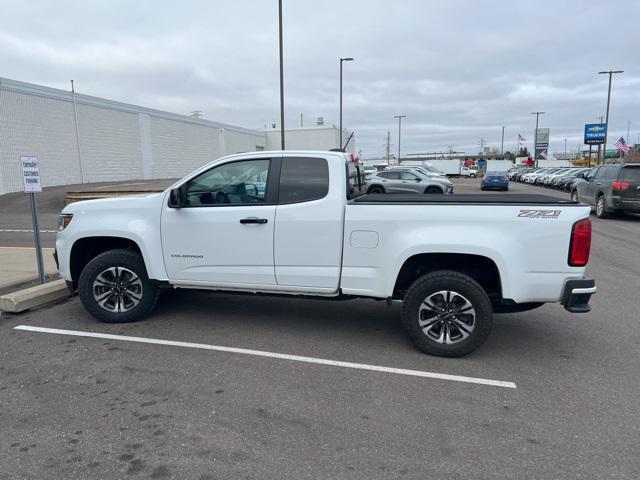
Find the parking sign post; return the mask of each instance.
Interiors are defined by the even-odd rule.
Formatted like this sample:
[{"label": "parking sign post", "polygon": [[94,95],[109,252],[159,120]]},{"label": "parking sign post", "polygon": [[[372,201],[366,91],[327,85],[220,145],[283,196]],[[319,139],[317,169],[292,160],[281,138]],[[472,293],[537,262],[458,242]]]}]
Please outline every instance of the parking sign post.
[{"label": "parking sign post", "polygon": [[39,224],[37,205],[36,193],[42,191],[42,188],[39,174],[38,161],[37,157],[23,156],[21,162],[23,178],[24,192],[29,193],[33,225],[37,263],[39,279],[41,284],[45,284],[45,276],[42,253]]}]

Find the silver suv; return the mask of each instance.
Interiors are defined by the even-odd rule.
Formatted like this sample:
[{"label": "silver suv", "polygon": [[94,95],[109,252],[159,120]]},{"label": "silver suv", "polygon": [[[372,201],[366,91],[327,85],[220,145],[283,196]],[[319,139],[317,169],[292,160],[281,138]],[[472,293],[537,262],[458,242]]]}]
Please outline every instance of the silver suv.
[{"label": "silver suv", "polygon": [[453,193],[453,185],[446,179],[437,179],[423,174],[418,170],[407,168],[392,168],[392,169],[380,171],[367,178],[368,188],[367,192],[371,194],[384,193],[407,193],[434,194]]}]

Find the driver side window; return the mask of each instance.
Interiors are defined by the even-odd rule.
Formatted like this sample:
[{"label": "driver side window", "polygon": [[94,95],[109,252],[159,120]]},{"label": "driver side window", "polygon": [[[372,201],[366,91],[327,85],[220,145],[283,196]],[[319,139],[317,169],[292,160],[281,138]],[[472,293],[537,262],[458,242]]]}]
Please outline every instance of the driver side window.
[{"label": "driver side window", "polygon": [[228,163],[211,169],[201,174],[188,182],[186,186],[186,206],[240,205],[265,203],[270,160],[264,159],[262,160],[248,160]]},{"label": "driver side window", "polygon": [[401,175],[402,180],[406,180],[415,181],[419,178],[413,174],[409,172],[402,172]]}]

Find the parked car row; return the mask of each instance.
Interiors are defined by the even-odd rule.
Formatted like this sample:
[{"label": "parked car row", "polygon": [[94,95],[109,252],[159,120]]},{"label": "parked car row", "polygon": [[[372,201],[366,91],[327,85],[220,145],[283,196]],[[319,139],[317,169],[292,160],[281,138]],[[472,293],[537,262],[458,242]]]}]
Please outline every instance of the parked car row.
[{"label": "parked car row", "polygon": [[597,217],[604,218],[616,212],[640,213],[640,164],[632,163],[617,162],[598,166],[591,168],[574,167],[554,168],[527,168],[517,167],[507,172],[507,176],[512,180],[534,185],[538,185],[568,191],[572,200],[583,202],[593,207]]},{"label": "parked car row", "polygon": [[517,167],[507,172],[507,176],[511,180],[534,185],[539,185],[569,191],[573,189],[580,173],[586,174],[592,169],[580,167],[558,167],[554,168],[526,167]]}]

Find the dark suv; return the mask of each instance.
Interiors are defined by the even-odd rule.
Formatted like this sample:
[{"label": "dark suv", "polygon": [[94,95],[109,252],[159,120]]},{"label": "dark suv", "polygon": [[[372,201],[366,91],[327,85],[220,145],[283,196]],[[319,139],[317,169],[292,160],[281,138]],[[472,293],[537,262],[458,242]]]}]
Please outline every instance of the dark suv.
[{"label": "dark suv", "polygon": [[585,175],[578,174],[584,181],[577,181],[572,192],[572,198],[595,207],[597,217],[604,218],[609,214],[617,211],[640,212],[640,164],[620,163],[597,166]]}]

